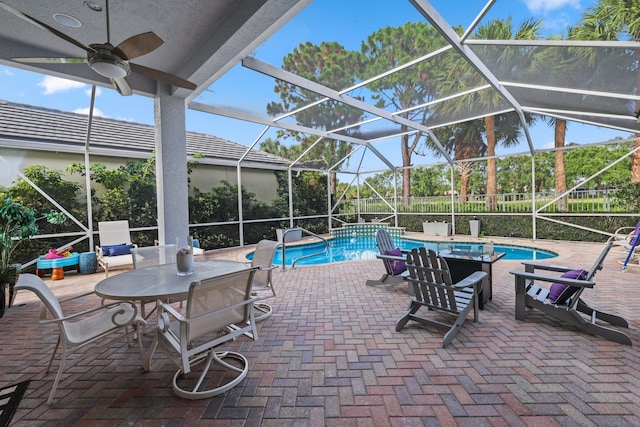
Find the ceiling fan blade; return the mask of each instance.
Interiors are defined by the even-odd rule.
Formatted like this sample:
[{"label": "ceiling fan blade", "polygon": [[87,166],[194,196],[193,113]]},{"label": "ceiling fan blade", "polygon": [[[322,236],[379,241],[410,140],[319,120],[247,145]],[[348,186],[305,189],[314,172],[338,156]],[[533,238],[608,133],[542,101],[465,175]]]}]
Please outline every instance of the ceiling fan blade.
[{"label": "ceiling fan blade", "polygon": [[74,58],[52,57],[13,57],[12,60],[23,63],[63,63],[68,64],[83,63],[87,63],[87,58]]},{"label": "ceiling fan blade", "polygon": [[146,32],[131,37],[119,44],[116,48],[120,50],[129,60],[133,59],[151,52],[161,46],[165,42],[153,32]]},{"label": "ceiling fan blade", "polygon": [[0,1],[0,7],[31,24],[48,31],[60,38],[88,52],[95,52],[95,50],[91,48],[86,46],[78,41],[48,25],[28,15],[23,13]]},{"label": "ceiling fan blade", "polygon": [[192,90],[196,89],[197,86],[193,83],[174,75],[167,73],[154,69],[131,63],[130,64],[131,71],[132,71],[155,80],[175,86]]},{"label": "ceiling fan blade", "polygon": [[112,84],[119,93],[123,96],[128,96],[132,95],[132,89],[128,83],[125,78],[121,78],[115,79],[111,78],[113,79],[110,79]]}]

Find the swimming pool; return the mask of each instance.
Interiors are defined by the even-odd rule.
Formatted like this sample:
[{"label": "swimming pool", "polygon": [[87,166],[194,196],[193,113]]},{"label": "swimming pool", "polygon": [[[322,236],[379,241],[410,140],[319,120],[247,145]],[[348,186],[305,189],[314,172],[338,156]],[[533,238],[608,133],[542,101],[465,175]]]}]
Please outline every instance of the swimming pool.
[{"label": "swimming pool", "polygon": [[[374,236],[360,236],[356,237],[342,237],[329,240],[329,247],[326,253],[298,261],[295,265],[312,265],[351,260],[375,259],[378,252]],[[503,259],[512,260],[539,260],[552,258],[558,255],[553,252],[529,247],[495,244],[494,251],[507,253]],[[286,246],[286,265],[290,265],[296,258],[324,250],[324,241],[310,244]],[[394,238],[393,240],[397,247],[408,250],[422,246],[432,249],[437,250],[437,242]],[[275,254],[274,264],[282,266],[282,249],[280,248]],[[464,246],[466,242],[456,242],[456,247]],[[251,260],[253,252],[246,257]],[[471,246],[472,242],[467,244]]]}]

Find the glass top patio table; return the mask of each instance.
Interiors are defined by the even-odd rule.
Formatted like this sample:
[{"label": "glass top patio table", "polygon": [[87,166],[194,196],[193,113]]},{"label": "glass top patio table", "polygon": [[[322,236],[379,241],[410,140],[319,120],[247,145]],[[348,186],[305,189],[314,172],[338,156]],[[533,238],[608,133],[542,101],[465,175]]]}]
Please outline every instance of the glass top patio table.
[{"label": "glass top patio table", "polygon": [[96,284],[95,291],[98,296],[109,299],[122,300],[132,300],[173,299],[186,298],[191,283],[203,279],[215,277],[249,268],[247,264],[237,261],[217,260],[195,262],[194,274],[183,276],[177,276],[176,264],[166,264],[127,271],[107,278]]}]

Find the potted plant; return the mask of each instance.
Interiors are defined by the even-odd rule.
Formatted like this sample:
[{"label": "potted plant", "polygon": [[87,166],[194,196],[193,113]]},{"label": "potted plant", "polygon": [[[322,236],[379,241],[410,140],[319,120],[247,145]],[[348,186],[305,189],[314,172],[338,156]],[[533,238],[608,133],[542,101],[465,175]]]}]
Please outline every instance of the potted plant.
[{"label": "potted plant", "polygon": [[15,284],[20,267],[20,264],[13,262],[13,256],[16,249],[21,242],[34,236],[38,232],[38,227],[36,223],[39,219],[46,218],[48,222],[55,224],[62,224],[66,219],[66,215],[60,212],[52,211],[38,218],[32,209],[24,206],[9,197],[4,200],[4,204],[0,208],[0,317],[2,317],[5,311],[11,304],[13,296],[13,287]]}]

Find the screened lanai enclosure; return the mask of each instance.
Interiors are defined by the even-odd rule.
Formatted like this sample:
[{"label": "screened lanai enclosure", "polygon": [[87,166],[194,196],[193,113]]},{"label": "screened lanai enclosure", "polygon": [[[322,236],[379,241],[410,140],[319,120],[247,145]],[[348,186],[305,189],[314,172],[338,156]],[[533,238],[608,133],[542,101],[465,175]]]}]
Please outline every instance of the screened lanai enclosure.
[{"label": "screened lanai enclosure", "polygon": [[[154,147],[135,155],[98,144],[92,126],[95,97],[91,99],[84,144],[74,142],[75,161],[89,169],[96,156],[108,156],[112,165],[154,156],[157,193],[157,239],[167,241],[203,227],[231,227],[241,245],[249,242],[246,231],[260,223],[276,228],[318,220],[327,230],[354,221],[382,221],[405,226],[409,217],[449,222],[462,233],[470,216],[517,216],[531,224],[531,237],[537,238],[540,221],[559,226],[575,227],[605,236],[611,232],[574,220],[586,216],[634,216],[636,211],[610,199],[606,189],[640,181],[639,133],[640,97],[637,92],[640,51],[633,12],[609,18],[593,1],[571,27],[554,31],[541,20],[512,18],[513,1],[451,1],[339,2],[323,0],[186,1],[179,7],[168,1],[53,2],[2,0],[0,7],[0,64],[69,79],[121,93],[123,104],[141,96],[147,100],[155,131]],[[228,218],[189,224],[189,178],[187,160],[225,168],[223,176],[200,181],[199,189],[206,191],[224,181],[237,185],[236,204]],[[197,148],[187,146],[186,132],[206,121],[206,132],[246,146],[247,152],[229,160],[210,154],[196,158]],[[249,214],[243,189],[259,198],[266,194],[250,176],[258,168],[280,172],[271,182],[279,210],[255,209]],[[88,214],[76,223],[80,230],[74,241],[93,240],[92,202],[86,202]],[[259,149],[285,159],[281,164],[258,165],[248,160]],[[564,170],[572,152],[583,152],[571,163],[582,165],[588,158],[598,169]],[[590,195],[600,207],[575,209],[576,198]],[[0,144],[18,150],[17,136],[4,133]],[[601,153],[592,151],[597,146],[616,154],[600,163]],[[322,196],[322,209],[305,201]],[[61,156],[63,144],[47,149]],[[97,185],[88,176],[83,184],[88,188]]]}]

